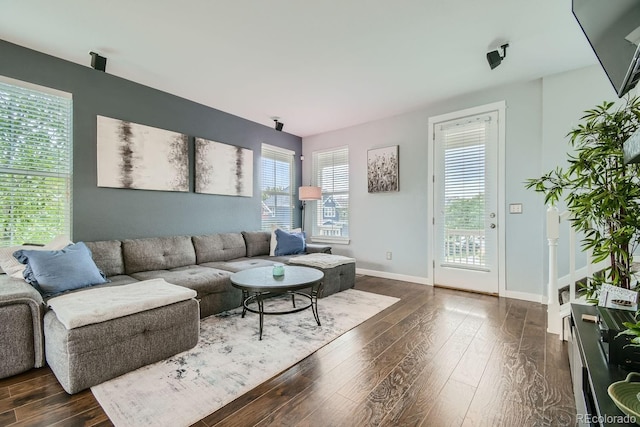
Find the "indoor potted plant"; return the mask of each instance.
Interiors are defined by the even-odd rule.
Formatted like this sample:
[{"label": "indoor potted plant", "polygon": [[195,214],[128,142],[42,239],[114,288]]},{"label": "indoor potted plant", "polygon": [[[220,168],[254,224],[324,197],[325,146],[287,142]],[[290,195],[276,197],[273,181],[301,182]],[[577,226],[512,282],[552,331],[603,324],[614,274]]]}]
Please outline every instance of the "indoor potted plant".
[{"label": "indoor potted plant", "polygon": [[544,194],[546,204],[556,204],[563,195],[574,227],[583,234],[582,243],[583,248],[592,250],[595,263],[609,258],[609,266],[587,282],[587,296],[592,302],[601,283],[605,283],[629,289],[636,285],[632,282],[632,266],[633,253],[640,242],[640,168],[638,164],[623,164],[623,144],[640,126],[640,99],[636,97],[626,97],[622,106],[618,107],[612,102],[605,102],[587,111],[581,119],[582,123],[568,133],[573,152],[568,155],[568,167],[564,169],[559,167],[538,178],[528,180],[526,186]]}]

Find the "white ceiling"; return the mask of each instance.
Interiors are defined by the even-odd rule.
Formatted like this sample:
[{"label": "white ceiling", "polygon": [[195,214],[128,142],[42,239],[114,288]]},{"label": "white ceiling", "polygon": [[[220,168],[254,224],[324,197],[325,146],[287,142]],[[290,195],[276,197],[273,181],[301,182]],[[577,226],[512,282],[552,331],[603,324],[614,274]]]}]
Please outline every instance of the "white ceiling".
[{"label": "white ceiling", "polygon": [[[286,132],[308,136],[415,110],[454,96],[493,86],[523,81],[596,63],[595,57],[571,13],[571,0],[325,0],[316,1],[302,0],[104,0],[3,0],[0,4],[0,38],[89,67],[91,50],[109,58],[105,71],[272,127],[271,116],[280,116]],[[496,69],[491,71],[484,55],[506,41],[510,43],[505,61]]]}]

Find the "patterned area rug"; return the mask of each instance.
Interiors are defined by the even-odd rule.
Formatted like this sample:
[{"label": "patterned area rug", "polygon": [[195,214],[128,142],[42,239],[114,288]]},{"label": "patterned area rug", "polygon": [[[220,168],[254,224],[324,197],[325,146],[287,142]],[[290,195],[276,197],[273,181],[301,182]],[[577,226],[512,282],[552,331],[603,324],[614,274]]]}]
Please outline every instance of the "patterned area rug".
[{"label": "patterned area rug", "polygon": [[[317,326],[310,309],[297,313],[279,316],[265,316],[262,342],[258,340],[258,314],[248,313],[242,320],[240,308],[201,320],[200,337],[197,347],[166,360],[139,369],[91,388],[92,392],[115,426],[188,426],[200,420],[265,381],[293,365],[336,338],[398,301],[396,298],[350,289],[319,300],[319,313],[322,326]],[[290,297],[271,298],[265,305],[266,310],[280,310],[291,305]]]}]

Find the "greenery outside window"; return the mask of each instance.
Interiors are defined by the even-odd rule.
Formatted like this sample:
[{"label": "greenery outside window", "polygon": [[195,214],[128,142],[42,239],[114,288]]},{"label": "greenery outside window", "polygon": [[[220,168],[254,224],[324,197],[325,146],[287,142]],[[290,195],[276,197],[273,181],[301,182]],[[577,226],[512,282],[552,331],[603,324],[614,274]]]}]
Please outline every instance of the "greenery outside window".
[{"label": "greenery outside window", "polygon": [[6,78],[0,76],[0,219],[2,226],[0,233],[0,246],[12,246],[24,243],[46,243],[58,235],[70,236],[71,224],[72,130],[72,100],[70,94]]},{"label": "greenery outside window", "polygon": [[347,243],[349,238],[349,159],[348,146],[335,149],[313,152],[312,157],[313,166],[312,173],[313,185],[322,187],[322,200],[314,201],[309,203],[312,214],[312,237],[314,241],[336,243]]},{"label": "greenery outside window", "polygon": [[288,230],[292,229],[295,204],[293,191],[294,173],[294,158],[295,152],[266,144],[262,144],[261,165],[261,230],[269,231],[275,226]]}]

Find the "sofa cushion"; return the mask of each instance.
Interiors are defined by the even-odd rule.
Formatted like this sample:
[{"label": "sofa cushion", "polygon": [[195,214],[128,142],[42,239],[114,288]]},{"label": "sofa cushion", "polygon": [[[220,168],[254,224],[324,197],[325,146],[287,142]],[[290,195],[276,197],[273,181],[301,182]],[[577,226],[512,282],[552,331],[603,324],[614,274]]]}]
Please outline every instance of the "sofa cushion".
[{"label": "sofa cushion", "polygon": [[125,271],[122,253],[122,245],[120,241],[116,240],[110,240],[108,241],[103,241],[85,242],[85,243],[92,253],[92,257],[98,267],[103,271],[106,276],[122,275]]},{"label": "sofa cushion", "polygon": [[218,261],[225,261],[246,256],[246,249],[244,237],[239,233],[219,233],[221,234],[193,236],[192,239],[196,254],[197,264]]},{"label": "sofa cushion", "polygon": [[227,261],[212,262],[201,264],[201,266],[206,267],[233,272],[233,273],[251,268],[264,267],[268,267],[273,266],[274,262],[272,260],[259,258],[253,257],[255,258],[241,258],[233,260]]},{"label": "sofa cushion", "polygon": [[270,250],[271,231],[263,231],[249,232],[243,231],[242,234],[244,238],[246,245],[246,256],[249,257],[267,255],[268,257]]},{"label": "sofa cushion", "polygon": [[270,257],[272,256],[263,256],[255,258],[257,259],[262,259],[269,262],[269,265],[274,265],[272,264],[277,263],[288,264],[291,259],[295,257],[302,256],[305,254],[296,254],[294,255],[276,256]]},{"label": "sofa cushion", "polygon": [[169,283],[186,287],[195,290],[200,298],[204,295],[215,293],[228,291],[232,286],[229,278],[230,272],[196,265],[181,267],[169,270],[164,270],[148,271],[131,274],[131,276],[139,280],[147,280],[155,278],[162,278]]},{"label": "sofa cushion", "polygon": [[192,241],[190,236],[171,236],[169,237],[147,238],[126,240],[122,241],[123,256],[125,268],[125,273],[131,275],[135,273],[146,271],[164,270],[196,264],[196,256]]},{"label": "sofa cushion", "polygon": [[108,281],[110,282],[104,285],[98,285],[94,287],[110,286],[111,287],[124,285],[139,282],[139,280],[127,275],[116,275],[107,277]]}]

